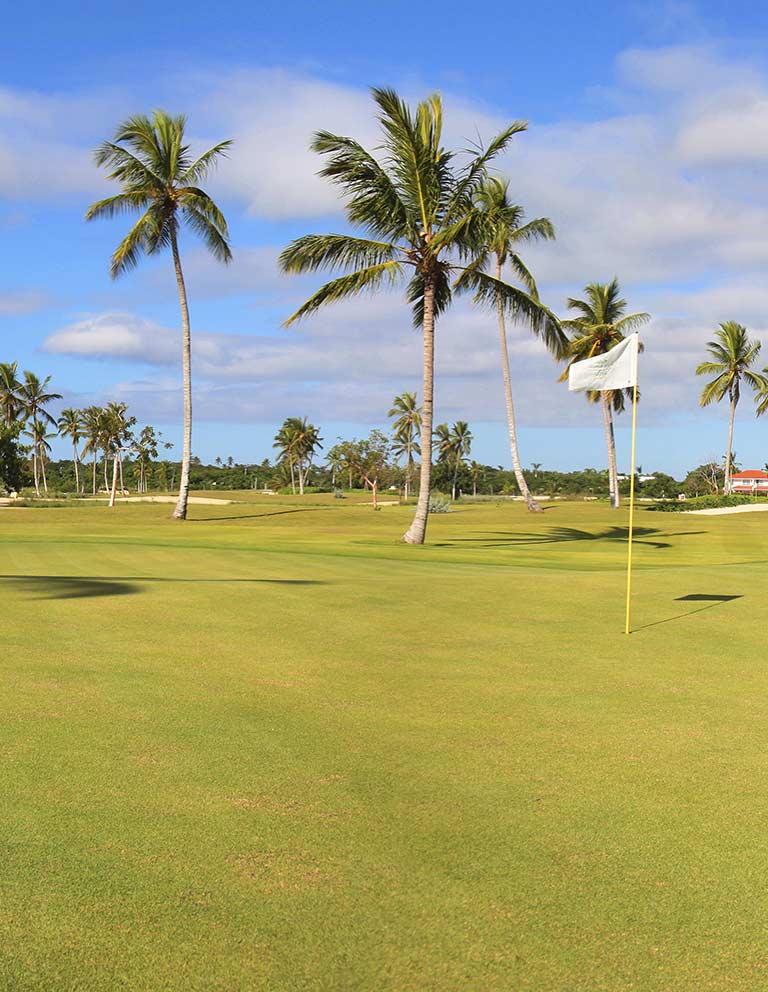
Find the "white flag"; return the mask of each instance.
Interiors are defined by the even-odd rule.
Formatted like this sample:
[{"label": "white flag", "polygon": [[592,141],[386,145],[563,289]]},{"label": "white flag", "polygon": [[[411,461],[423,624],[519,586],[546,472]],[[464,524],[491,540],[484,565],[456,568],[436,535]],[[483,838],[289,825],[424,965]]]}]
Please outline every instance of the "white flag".
[{"label": "white flag", "polygon": [[569,370],[568,384],[571,391],[590,390],[600,391],[627,388],[637,384],[638,366],[639,335],[635,333],[630,335],[607,352],[579,362],[572,364]]}]

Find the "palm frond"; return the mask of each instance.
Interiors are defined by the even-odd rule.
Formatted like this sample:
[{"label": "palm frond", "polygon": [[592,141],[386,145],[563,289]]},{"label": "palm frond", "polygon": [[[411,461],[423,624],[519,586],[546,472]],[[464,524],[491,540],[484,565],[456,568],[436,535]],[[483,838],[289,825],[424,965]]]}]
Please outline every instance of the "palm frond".
[{"label": "palm frond", "polygon": [[560,322],[556,315],[539,301],[520,289],[476,269],[465,281],[462,287],[463,291],[474,290],[476,303],[495,309],[500,303],[507,315],[514,319],[522,319],[526,321],[535,335],[541,338],[550,352],[558,359],[564,357],[567,352],[569,342],[561,327]]},{"label": "palm frond", "polygon": [[339,267],[366,267],[394,259],[398,254],[398,245],[358,238],[340,234],[329,235],[307,235],[295,240],[285,248],[279,257],[278,263],[281,270],[287,273],[299,273]]},{"label": "palm frond", "polygon": [[350,297],[364,290],[376,290],[385,282],[394,283],[402,274],[402,266],[399,261],[393,260],[364,268],[331,281],[323,286],[290,317],[283,323],[286,327],[326,305]]}]

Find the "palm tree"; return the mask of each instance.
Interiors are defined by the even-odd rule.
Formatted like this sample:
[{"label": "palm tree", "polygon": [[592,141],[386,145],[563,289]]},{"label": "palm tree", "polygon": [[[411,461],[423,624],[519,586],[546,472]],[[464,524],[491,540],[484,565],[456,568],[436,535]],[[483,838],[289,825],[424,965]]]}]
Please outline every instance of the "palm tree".
[{"label": "palm tree", "polygon": [[[569,298],[567,302],[568,308],[577,312],[579,316],[562,322],[562,327],[571,332],[571,338],[568,349],[568,365],[560,380],[566,381],[571,364],[605,353],[621,341],[629,333],[643,325],[650,319],[650,315],[642,312],[625,315],[627,302],[621,298],[618,281],[615,277],[609,284],[591,283],[584,288],[585,300]],[[612,508],[619,508],[619,493],[612,411],[621,412],[624,408],[624,394],[619,390],[605,390],[598,393],[593,391],[586,393],[589,402],[600,402],[608,456],[609,488]]]},{"label": "palm tree", "polygon": [[62,411],[57,423],[58,431],[61,437],[70,437],[73,447],[73,456],[77,495],[81,491],[79,470],[80,460],[78,452],[78,443],[83,437],[83,430],[82,411],[68,407]]},{"label": "palm tree", "polygon": [[[45,491],[47,492],[47,484],[45,480],[44,465],[41,465],[41,460],[44,456],[46,447],[50,450],[44,428],[55,423],[54,417],[45,409],[47,404],[63,397],[59,394],[47,391],[51,379],[49,375],[43,380],[30,371],[24,370],[24,380],[18,386],[17,394],[23,415],[26,420],[31,421],[32,427],[28,433],[33,437],[32,455],[33,459],[33,473],[37,495],[39,496],[39,474],[42,466]],[[41,438],[39,442],[35,440],[35,436]]]},{"label": "palm tree", "polygon": [[[139,470],[138,492],[142,494],[147,493],[147,476],[149,467],[152,460],[158,457],[158,449],[162,441],[162,433],[156,432],[153,427],[148,425],[142,428],[138,439],[134,441],[134,449]],[[221,464],[221,459],[217,458],[219,465]]]},{"label": "palm tree", "polygon": [[395,418],[392,425],[394,441],[393,452],[396,458],[404,454],[406,462],[404,485],[404,499],[408,500],[415,453],[420,455],[420,448],[417,437],[421,427],[421,410],[417,402],[416,393],[406,392],[395,397],[392,406],[388,412],[388,418]]},{"label": "palm tree", "polygon": [[473,438],[467,422],[459,421],[452,426],[449,439],[454,469],[452,489],[452,498],[455,502],[457,496],[457,484],[459,468],[464,465],[465,458],[469,455]]},{"label": "palm tree", "polygon": [[25,433],[30,437],[32,441],[34,482],[37,496],[41,495],[39,486],[40,478],[42,477],[44,492],[48,494],[47,480],[45,469],[46,455],[52,450],[48,440],[55,435],[47,432],[48,423],[32,417],[28,422]]},{"label": "palm tree", "polygon": [[768,392],[768,378],[765,369],[762,374],[751,370],[761,351],[761,342],[749,339],[746,327],[733,321],[725,321],[714,333],[716,339],[707,343],[710,360],[699,364],[695,370],[697,375],[715,376],[704,386],[699,403],[703,408],[714,401],[719,402],[727,396],[729,400],[729,422],[728,439],[725,463],[724,492],[729,493],[731,484],[733,435],[736,409],[740,398],[742,380],[756,392],[758,416],[768,405],[763,398]]},{"label": "palm tree", "polygon": [[122,475],[122,452],[134,443],[131,428],[136,423],[136,418],[127,416],[127,404],[123,402],[110,402],[105,410],[103,423],[105,438],[104,442],[105,452],[112,456],[113,462],[112,479],[109,504],[110,508],[115,506],[117,489],[118,471],[120,474],[120,482],[121,494],[124,489]]},{"label": "palm tree", "polygon": [[287,418],[278,431],[274,438],[273,448],[277,449],[280,460],[289,465],[292,494],[296,494],[295,474],[296,454],[296,447],[298,440],[296,425],[297,418]]},{"label": "palm tree", "polygon": [[97,468],[97,455],[104,441],[105,429],[105,412],[102,407],[92,406],[83,410],[83,425],[85,444],[82,453],[84,457],[88,455],[92,455],[92,496],[97,494],[96,474]]},{"label": "palm tree", "polygon": [[186,289],[178,245],[178,235],[183,223],[200,237],[208,250],[219,262],[228,263],[231,259],[228,228],[223,214],[208,194],[199,186],[232,142],[221,141],[194,159],[185,140],[186,116],[173,116],[158,110],[149,117],[137,114],[118,126],[113,141],[103,142],[95,152],[96,165],[109,169],[108,178],[119,183],[122,189],[118,194],[94,203],[86,213],[86,220],[137,212],[142,214],[112,255],[110,270],[113,279],[135,267],[143,255],[153,256],[170,245],[176,278],[182,322],[182,363],[184,406],[184,440],[179,495],[172,517],[185,520],[187,513],[192,427],[191,360],[190,324]]},{"label": "palm tree", "polygon": [[[476,263],[483,266],[492,261],[496,280],[501,281],[504,267],[508,264],[515,275],[534,299],[539,299],[534,279],[517,252],[517,246],[522,243],[540,239],[554,239],[555,233],[551,220],[539,217],[524,224],[524,210],[510,201],[508,181],[488,176],[480,187],[477,198],[484,215],[486,227],[486,243]],[[542,508],[532,496],[524,476],[520,459],[512,391],[504,307],[503,302],[499,297],[496,306],[501,355],[502,372],[512,464],[517,484],[530,512],[542,512]],[[558,358],[563,356],[568,340],[556,324],[546,323],[538,326],[539,332],[543,331],[546,346]]]},{"label": "palm tree", "polygon": [[0,418],[5,425],[9,426],[23,415],[23,405],[19,396],[20,383],[17,377],[18,363],[0,363]]},{"label": "palm tree", "polygon": [[[383,137],[381,160],[376,158],[355,140],[323,131],[316,133],[311,147],[328,158],[320,174],[342,188],[348,221],[363,232],[361,238],[349,234],[307,235],[292,242],[280,255],[281,270],[292,273],[339,269],[347,272],[325,284],[286,321],[286,325],[311,314],[327,304],[397,283],[409,272],[407,298],[412,307],[414,324],[422,331],[423,361],[420,491],[414,519],[403,539],[408,543],[421,544],[425,538],[428,517],[433,419],[434,337],[436,320],[450,305],[454,289],[452,275],[462,272],[481,244],[480,212],[474,201],[488,165],[527,124],[515,121],[461,167],[454,166],[454,155],[441,146],[442,106],[438,94],[419,104],[414,114],[392,89],[372,89]],[[557,323],[555,316],[525,292],[500,282],[477,268],[467,274],[459,289],[472,292],[487,305],[495,305],[499,297],[510,316],[524,315],[537,327],[547,322]]]},{"label": "palm tree", "polygon": [[482,465],[473,460],[471,460],[469,467],[470,475],[472,479],[473,487],[473,496],[477,496],[477,486],[480,479],[484,474]]},{"label": "palm tree", "polygon": [[304,495],[304,488],[307,481],[312,462],[318,450],[322,449],[322,438],[319,433],[319,429],[314,425],[309,423],[306,418],[291,418],[295,437],[294,448],[298,473],[300,495]]}]

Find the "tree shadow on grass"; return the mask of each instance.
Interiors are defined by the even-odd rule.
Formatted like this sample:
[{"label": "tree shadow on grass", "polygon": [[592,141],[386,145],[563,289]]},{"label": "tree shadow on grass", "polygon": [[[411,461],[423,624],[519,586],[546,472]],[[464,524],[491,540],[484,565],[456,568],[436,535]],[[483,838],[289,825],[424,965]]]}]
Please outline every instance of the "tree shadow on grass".
[{"label": "tree shadow on grass", "polygon": [[[449,547],[464,543],[475,544],[488,548],[512,545],[527,546],[588,541],[624,543],[628,541],[629,531],[627,526],[613,526],[596,532],[570,527],[554,527],[543,533],[511,534],[504,532],[491,532],[485,537],[460,538],[436,546]],[[659,528],[643,527],[634,527],[632,542],[660,549],[672,547],[669,542],[652,539],[659,537],[679,537],[707,533],[707,531],[666,533]]]},{"label": "tree shadow on grass", "polygon": [[635,632],[689,617],[743,597],[742,594],[729,595],[719,594],[705,594],[690,594],[676,598],[676,602],[703,603],[707,604],[683,613],[646,624],[634,627]]},{"label": "tree shadow on grass", "polygon": [[144,592],[144,585],[158,583],[268,584],[289,585],[312,585],[325,584],[317,580],[252,578],[238,579],[205,579],[140,576],[132,577],[103,577],[6,575],[0,577],[0,588],[6,584],[34,599],[74,599],[129,595]]},{"label": "tree shadow on grass", "polygon": [[302,507],[280,510],[247,514],[233,515],[227,515],[204,517],[191,517],[188,522],[192,523],[213,522],[232,521],[251,520],[289,514],[323,511],[333,508],[329,506],[313,506],[311,507]]}]

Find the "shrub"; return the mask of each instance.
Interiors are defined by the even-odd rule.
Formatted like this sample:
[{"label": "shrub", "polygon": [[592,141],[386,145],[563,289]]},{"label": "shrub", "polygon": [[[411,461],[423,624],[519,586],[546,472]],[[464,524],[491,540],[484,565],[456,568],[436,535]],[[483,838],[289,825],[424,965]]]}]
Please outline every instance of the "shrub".
[{"label": "shrub", "polygon": [[435,493],[430,495],[428,512],[431,514],[447,513],[451,511],[451,502],[449,498],[440,493]]},{"label": "shrub", "polygon": [[334,498],[337,499],[346,499],[346,496],[342,490],[338,489],[334,490]]},{"label": "shrub", "polygon": [[742,494],[731,494],[729,495],[708,495],[695,497],[684,500],[662,500],[651,506],[647,507],[647,510],[665,512],[688,512],[699,509],[724,508],[766,502],[766,498]]}]

